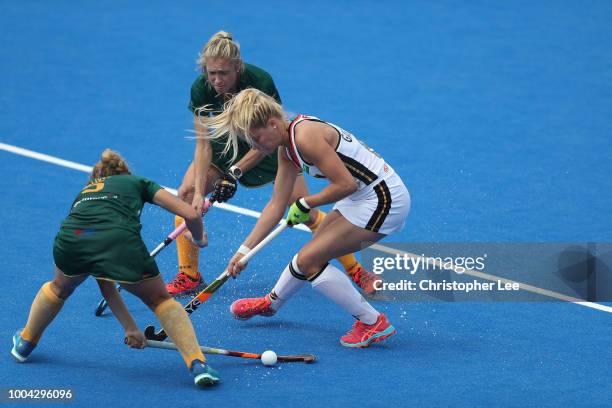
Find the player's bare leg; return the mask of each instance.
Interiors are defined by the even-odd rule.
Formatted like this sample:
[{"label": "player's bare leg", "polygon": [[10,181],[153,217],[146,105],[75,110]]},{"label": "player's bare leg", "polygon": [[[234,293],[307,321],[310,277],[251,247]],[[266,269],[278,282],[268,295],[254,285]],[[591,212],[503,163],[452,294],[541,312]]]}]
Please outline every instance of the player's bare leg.
[{"label": "player's bare leg", "polygon": [[[335,257],[342,265],[347,275],[362,289],[365,294],[370,295],[375,294],[374,281],[382,279],[371,272],[366,270],[358,261],[353,252],[348,252]],[[310,195],[303,175],[299,175],[296,179],[289,206],[299,198]],[[330,215],[318,209],[312,209],[309,214],[311,219],[305,224],[314,234],[323,221]],[[359,251],[359,248],[355,252]]]}]

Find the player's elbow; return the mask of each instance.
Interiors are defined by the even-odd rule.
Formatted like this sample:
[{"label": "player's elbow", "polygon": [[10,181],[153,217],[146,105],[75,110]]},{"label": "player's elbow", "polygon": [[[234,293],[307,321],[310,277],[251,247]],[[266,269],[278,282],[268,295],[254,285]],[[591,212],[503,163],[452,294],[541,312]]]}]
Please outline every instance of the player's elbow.
[{"label": "player's elbow", "polygon": [[358,185],[356,181],[352,179],[348,180],[345,180],[339,183],[338,187],[342,193],[343,196],[348,196],[357,191],[358,187]]}]

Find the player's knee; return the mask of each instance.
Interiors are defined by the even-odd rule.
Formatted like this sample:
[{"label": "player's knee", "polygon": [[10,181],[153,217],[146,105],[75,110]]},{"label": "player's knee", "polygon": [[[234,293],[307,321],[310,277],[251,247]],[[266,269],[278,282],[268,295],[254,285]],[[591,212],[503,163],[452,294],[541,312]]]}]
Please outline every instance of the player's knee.
[{"label": "player's knee", "polygon": [[158,306],[169,299],[173,298],[166,292],[164,293],[160,292],[155,294],[155,296],[152,296],[147,299],[142,299],[143,301],[151,311],[155,312]]},{"label": "player's knee", "polygon": [[65,281],[54,279],[51,283],[49,287],[53,293],[60,299],[65,300],[74,292],[75,286],[69,284]]},{"label": "player's knee", "polygon": [[317,274],[321,269],[321,268],[326,262],[319,259],[313,252],[308,249],[303,249],[299,251],[297,258],[297,265],[301,273],[308,278],[313,276]]}]

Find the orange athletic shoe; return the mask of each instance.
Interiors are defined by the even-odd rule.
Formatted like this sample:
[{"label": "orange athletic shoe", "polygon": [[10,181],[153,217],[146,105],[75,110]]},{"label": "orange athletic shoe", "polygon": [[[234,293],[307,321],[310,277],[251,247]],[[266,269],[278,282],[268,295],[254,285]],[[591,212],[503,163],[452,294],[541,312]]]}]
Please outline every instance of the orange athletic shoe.
[{"label": "orange athletic shoe", "polygon": [[188,276],[183,272],[179,272],[174,278],[173,280],[166,284],[166,288],[169,294],[174,297],[187,296],[192,294],[205,284],[200,274],[198,276],[195,280]]},{"label": "orange athletic shoe", "polygon": [[353,281],[362,289],[364,293],[368,295],[372,295],[377,292],[373,285],[376,280],[382,281],[382,277],[366,270],[362,266],[358,264],[355,268],[352,269],[350,273]]},{"label": "orange athletic shoe", "polygon": [[230,307],[230,311],[234,318],[240,320],[247,320],[254,316],[259,315],[268,317],[272,316],[277,312],[271,308],[271,300],[268,294],[259,298],[245,298],[234,301]]},{"label": "orange athletic shoe", "polygon": [[350,331],[339,339],[341,343],[344,347],[360,348],[368,347],[371,343],[381,341],[392,335],[396,332],[395,328],[390,324],[385,315],[381,313],[375,323],[371,325],[367,325],[357,320]]}]

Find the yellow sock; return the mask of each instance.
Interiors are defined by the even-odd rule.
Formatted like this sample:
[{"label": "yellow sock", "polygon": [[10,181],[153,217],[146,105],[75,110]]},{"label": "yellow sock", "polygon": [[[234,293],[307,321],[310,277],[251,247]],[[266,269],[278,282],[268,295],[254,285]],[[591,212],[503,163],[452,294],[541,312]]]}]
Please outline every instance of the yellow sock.
[{"label": "yellow sock", "polygon": [[[179,272],[183,272],[192,279],[198,279],[199,275],[198,268],[199,248],[193,244],[182,234],[176,238],[176,243],[178,256]],[[185,221],[181,217],[177,216],[175,218],[175,226],[177,227]]]},{"label": "yellow sock", "polygon": [[200,348],[191,322],[187,314],[180,303],[171,298],[164,301],[156,307],[154,312],[165,331],[172,340],[181,354],[188,368],[190,368],[191,362],[196,359],[205,362],[206,360]]},{"label": "yellow sock", "polygon": [[326,215],[326,213],[320,210],[318,210],[317,218],[316,219],[312,224],[306,226],[314,233],[317,230],[319,226],[325,217]]},{"label": "yellow sock", "polygon": [[[360,265],[353,253],[347,255],[335,258],[340,262],[344,268],[347,274],[351,276],[357,269],[356,267]],[[327,214],[319,209],[317,218],[311,225],[307,225],[310,230],[314,233],[317,229]]]},{"label": "yellow sock", "polygon": [[360,264],[353,253],[350,254],[346,255],[336,258],[342,265],[344,268],[346,273],[350,276],[352,276],[357,270],[361,265]]},{"label": "yellow sock", "polygon": [[36,296],[31,306],[30,312],[27,323],[21,334],[23,339],[34,344],[38,343],[46,328],[56,316],[59,312],[64,304],[64,300],[56,296],[51,287],[51,282],[44,283]]}]

